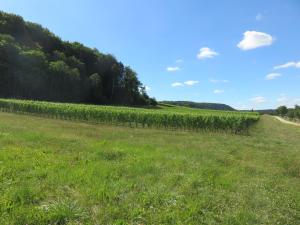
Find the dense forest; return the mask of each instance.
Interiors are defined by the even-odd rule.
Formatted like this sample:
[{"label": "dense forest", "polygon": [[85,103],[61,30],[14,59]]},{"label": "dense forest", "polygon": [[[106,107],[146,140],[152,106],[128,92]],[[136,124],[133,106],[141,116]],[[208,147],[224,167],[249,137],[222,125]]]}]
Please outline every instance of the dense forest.
[{"label": "dense forest", "polygon": [[63,41],[58,37],[38,24],[24,21],[22,17],[0,11],[0,98],[14,98],[55,101],[64,102],[80,102],[96,104],[146,105],[156,105],[156,101],[148,96],[143,85],[138,79],[136,72],[129,67],[124,65],[116,59],[113,55],[100,53],[97,49],[91,49],[77,42],[71,42]]},{"label": "dense forest", "polygon": [[217,103],[201,103],[186,101],[163,101],[160,103],[167,104],[182,106],[193,108],[205,109],[222,110],[233,111],[234,109],[230,106],[225,104]]}]

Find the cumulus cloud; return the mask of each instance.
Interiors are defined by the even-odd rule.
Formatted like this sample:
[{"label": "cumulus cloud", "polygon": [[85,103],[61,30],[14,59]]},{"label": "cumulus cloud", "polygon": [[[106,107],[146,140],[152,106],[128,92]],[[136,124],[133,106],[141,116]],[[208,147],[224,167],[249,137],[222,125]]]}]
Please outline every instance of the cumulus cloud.
[{"label": "cumulus cloud", "polygon": [[274,69],[280,69],[292,67],[296,68],[300,68],[300,61],[296,62],[288,62],[284,64],[280,65],[274,67]]},{"label": "cumulus cloud", "polygon": [[257,22],[258,21],[260,21],[264,18],[263,17],[260,13],[258,13],[255,18]]},{"label": "cumulus cloud", "polygon": [[207,47],[203,47],[203,49],[202,47],[197,55],[197,58],[201,60],[207,58],[212,58],[220,54]]},{"label": "cumulus cloud", "polygon": [[171,84],[172,87],[177,87],[188,86],[192,86],[198,83],[199,83],[199,81],[193,80],[188,80],[190,81],[180,82],[176,82]]},{"label": "cumulus cloud", "polygon": [[255,104],[259,104],[267,102],[267,99],[265,97],[261,96],[257,96],[252,98],[249,100]]},{"label": "cumulus cloud", "polygon": [[176,83],[172,83],[171,86],[173,87],[177,87],[184,86],[184,84],[179,82],[174,82]]},{"label": "cumulus cloud", "polygon": [[224,90],[216,89],[212,92],[214,92],[214,94],[220,94],[224,93]]},{"label": "cumulus cloud", "polygon": [[184,84],[187,85],[191,86],[196,84],[200,82],[199,81],[191,80],[187,81],[185,81]]},{"label": "cumulus cloud", "polygon": [[223,80],[213,79],[208,80],[212,83],[227,83],[230,81],[226,80]]},{"label": "cumulus cloud", "polygon": [[151,91],[151,87],[147,86],[145,86],[145,90],[147,91]]},{"label": "cumulus cloud", "polygon": [[271,73],[267,75],[266,75],[265,79],[268,80],[273,80],[281,76],[283,76],[279,73]]},{"label": "cumulus cloud", "polygon": [[243,50],[249,50],[265,46],[269,46],[270,45],[274,42],[274,38],[270,35],[266,33],[254,31],[247,31],[242,35],[244,35],[243,40],[238,43],[237,47],[238,47]]},{"label": "cumulus cloud", "polygon": [[183,60],[182,59],[178,59],[174,62],[178,63],[176,64],[183,63]]},{"label": "cumulus cloud", "polygon": [[180,68],[176,66],[177,67],[168,67],[165,69],[169,72],[175,72],[180,70]]}]

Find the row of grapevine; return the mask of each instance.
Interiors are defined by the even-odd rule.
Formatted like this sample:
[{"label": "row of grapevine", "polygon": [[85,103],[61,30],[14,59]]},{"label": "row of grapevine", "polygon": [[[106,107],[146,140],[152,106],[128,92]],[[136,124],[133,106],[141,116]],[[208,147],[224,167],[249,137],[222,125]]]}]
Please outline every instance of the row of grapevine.
[{"label": "row of grapevine", "polygon": [[198,110],[182,112],[175,112],[156,109],[148,109],[124,107],[102,106],[76,104],[56,103],[35,101],[6,99],[0,99],[0,108],[2,111],[19,112],[42,115],[55,118],[67,119],[93,122],[100,123],[115,124],[128,126],[173,129],[196,130],[201,130],[214,131],[221,130],[230,131],[236,133],[242,132],[247,130],[251,124],[255,123],[259,117],[256,113],[245,113],[214,111]]}]

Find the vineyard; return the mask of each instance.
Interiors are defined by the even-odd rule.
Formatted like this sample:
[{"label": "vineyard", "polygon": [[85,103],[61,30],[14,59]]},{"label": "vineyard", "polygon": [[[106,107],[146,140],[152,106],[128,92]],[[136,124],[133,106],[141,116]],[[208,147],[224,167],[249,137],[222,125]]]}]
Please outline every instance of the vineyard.
[{"label": "vineyard", "polygon": [[171,129],[216,131],[222,130],[235,133],[239,133],[247,131],[248,128],[260,118],[257,113],[245,113],[225,111],[201,110],[184,108],[171,110],[169,109],[153,109],[133,108],[125,107],[103,106],[75,104],[55,103],[36,101],[5,99],[0,99],[0,107],[1,111],[11,112],[26,113],[34,114],[54,118],[66,119],[99,123],[113,124],[134,127],[162,128],[167,129]]}]

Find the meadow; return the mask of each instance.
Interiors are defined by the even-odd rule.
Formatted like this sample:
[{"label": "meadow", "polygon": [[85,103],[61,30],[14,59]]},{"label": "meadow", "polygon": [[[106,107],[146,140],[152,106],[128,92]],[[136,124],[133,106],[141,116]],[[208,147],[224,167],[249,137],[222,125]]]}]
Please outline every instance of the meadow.
[{"label": "meadow", "polygon": [[262,116],[259,121],[250,127],[248,135],[239,135],[223,132],[193,131],[154,129],[116,126],[101,124],[92,124],[10,113],[0,112],[0,224],[18,225],[23,224],[236,224],[281,224],[298,225],[300,220],[300,129],[280,122],[270,116]]}]

